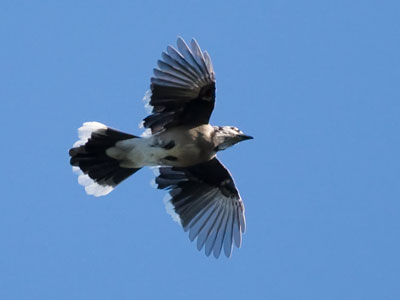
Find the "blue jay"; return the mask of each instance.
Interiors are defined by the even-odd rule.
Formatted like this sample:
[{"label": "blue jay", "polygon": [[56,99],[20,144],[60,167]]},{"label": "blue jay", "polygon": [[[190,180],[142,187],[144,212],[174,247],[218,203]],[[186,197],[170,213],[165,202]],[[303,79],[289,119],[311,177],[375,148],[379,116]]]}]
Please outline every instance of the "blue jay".
[{"label": "blue jay", "polygon": [[215,104],[215,74],[209,54],[201,49],[194,38],[188,46],[182,38],[177,39],[177,49],[168,45],[167,51],[162,53],[162,59],[158,61],[158,68],[154,69],[154,75],[151,79],[151,86],[145,97],[151,107],[151,114],[143,120],[143,125],[148,133],[140,137],[119,131],[97,122],[86,122],[78,131],[80,138],[69,151],[70,163],[79,174],[78,182],[85,187],[87,194],[101,196],[108,194],[121,182],[145,166],[158,167],[159,173],[155,180],[158,189],[169,189],[169,198],[166,202],[167,210],[189,235],[191,241],[197,238],[197,247],[200,251],[204,247],[207,257],[212,253],[218,259],[222,249],[227,257],[231,256],[233,244],[240,248],[245,226],[244,205],[231,175],[217,157],[217,152],[224,150],[239,142],[253,138],[232,126],[213,126],[208,123]]}]

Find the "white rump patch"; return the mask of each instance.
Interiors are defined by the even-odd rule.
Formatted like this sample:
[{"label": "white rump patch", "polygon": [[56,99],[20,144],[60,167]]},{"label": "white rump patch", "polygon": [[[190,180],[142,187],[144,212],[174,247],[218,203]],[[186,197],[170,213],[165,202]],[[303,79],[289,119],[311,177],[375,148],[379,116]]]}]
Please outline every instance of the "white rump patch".
[{"label": "white rump patch", "polygon": [[86,174],[85,174],[77,167],[73,166],[72,168],[74,172],[78,174],[78,183],[86,188],[85,189],[85,190],[88,195],[92,195],[97,197],[106,195],[110,193],[114,188],[111,186],[102,186],[97,183],[93,180]]},{"label": "white rump patch", "polygon": [[168,194],[164,197],[163,201],[165,205],[166,212],[171,216],[173,220],[181,225],[181,220],[178,214],[175,212],[173,204],[170,201],[171,199]]},{"label": "white rump patch", "polygon": [[92,133],[98,130],[103,129],[105,129],[109,128],[105,125],[101,123],[97,122],[85,122],[82,127],[79,128],[78,131],[79,140],[78,141],[74,143],[73,147],[78,147],[86,144]]}]

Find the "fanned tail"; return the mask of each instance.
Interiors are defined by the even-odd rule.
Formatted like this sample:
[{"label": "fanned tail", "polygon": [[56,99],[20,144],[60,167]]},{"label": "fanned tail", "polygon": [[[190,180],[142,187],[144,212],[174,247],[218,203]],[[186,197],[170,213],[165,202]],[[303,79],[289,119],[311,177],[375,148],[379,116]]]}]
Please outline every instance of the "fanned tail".
[{"label": "fanned tail", "polygon": [[80,173],[78,180],[79,183],[84,186],[87,193],[96,196],[101,196],[109,193],[120,183],[128,177],[138,171],[141,168],[129,168],[121,167],[120,160],[111,157],[106,153],[107,149],[115,146],[117,142],[129,139],[140,138],[136,136],[118,131],[98,122],[87,122],[78,130],[80,139],[73,146],[68,152],[71,157],[70,162],[74,170]]}]

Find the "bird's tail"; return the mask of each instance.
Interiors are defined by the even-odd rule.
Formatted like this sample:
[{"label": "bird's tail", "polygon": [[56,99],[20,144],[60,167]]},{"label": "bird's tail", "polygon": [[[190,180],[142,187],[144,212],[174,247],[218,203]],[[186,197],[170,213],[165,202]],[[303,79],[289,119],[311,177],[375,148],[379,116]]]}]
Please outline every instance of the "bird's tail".
[{"label": "bird's tail", "polygon": [[96,196],[100,196],[105,195],[111,192],[113,188],[125,179],[139,170],[141,168],[131,168],[121,167],[120,160],[108,156],[106,152],[109,148],[114,147],[118,141],[120,141],[139,137],[118,131],[98,122],[86,122],[78,131],[80,140],[77,141],[69,151],[70,158],[70,163],[75,171],[81,173],[77,181],[84,186],[87,193]]}]

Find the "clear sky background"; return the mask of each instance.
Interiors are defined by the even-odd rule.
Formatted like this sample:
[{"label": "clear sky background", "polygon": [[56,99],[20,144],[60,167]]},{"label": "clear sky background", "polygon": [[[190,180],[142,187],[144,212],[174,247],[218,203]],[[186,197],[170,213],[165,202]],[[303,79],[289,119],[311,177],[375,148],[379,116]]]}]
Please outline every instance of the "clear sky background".
[{"label": "clear sky background", "polygon": [[[91,299],[160,299],[385,300],[400,300],[400,54],[400,1],[207,1],[20,1],[2,0],[0,4],[0,120],[1,129],[0,272],[0,299],[70,300]],[[207,49],[213,61],[217,79],[217,102],[211,123],[217,125],[235,125],[256,138],[221,153],[219,157],[232,173],[245,203],[248,228],[241,249],[235,249],[232,258],[208,258],[191,244],[185,232],[166,214],[162,200],[165,193],[151,188],[152,171],[146,169],[139,172],[106,197],[87,196],[69,167],[68,149],[77,140],[77,129],[84,121],[98,121],[127,132],[140,135],[137,125],[146,114],[141,101],[158,58],[168,44],[175,44],[178,34],[187,39],[195,36],[203,49]]]}]

